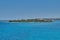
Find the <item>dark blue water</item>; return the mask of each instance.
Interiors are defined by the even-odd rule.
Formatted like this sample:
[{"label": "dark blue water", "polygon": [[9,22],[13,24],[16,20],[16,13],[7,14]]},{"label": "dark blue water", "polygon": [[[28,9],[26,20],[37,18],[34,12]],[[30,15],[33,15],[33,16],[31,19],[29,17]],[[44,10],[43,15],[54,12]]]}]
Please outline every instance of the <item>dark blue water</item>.
[{"label": "dark blue water", "polygon": [[54,21],[56,22],[46,23],[47,22],[39,23],[40,22],[32,23],[22,23],[24,22],[18,23],[14,23],[4,22],[0,22],[0,40],[60,40],[60,21]]}]

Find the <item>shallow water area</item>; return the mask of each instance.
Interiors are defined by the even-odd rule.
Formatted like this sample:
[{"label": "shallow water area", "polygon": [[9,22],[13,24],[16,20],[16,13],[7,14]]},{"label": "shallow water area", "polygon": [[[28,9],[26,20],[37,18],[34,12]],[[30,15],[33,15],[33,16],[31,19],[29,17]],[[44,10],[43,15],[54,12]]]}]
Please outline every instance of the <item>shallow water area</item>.
[{"label": "shallow water area", "polygon": [[52,22],[24,22],[18,23],[4,22],[0,22],[0,40],[60,40],[60,21],[56,21]]}]

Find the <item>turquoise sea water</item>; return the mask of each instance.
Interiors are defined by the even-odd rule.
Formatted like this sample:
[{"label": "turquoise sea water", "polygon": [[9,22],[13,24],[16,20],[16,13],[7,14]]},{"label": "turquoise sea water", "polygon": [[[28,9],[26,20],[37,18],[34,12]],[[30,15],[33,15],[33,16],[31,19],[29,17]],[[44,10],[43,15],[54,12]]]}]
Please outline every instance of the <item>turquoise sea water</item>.
[{"label": "turquoise sea water", "polygon": [[26,23],[20,22],[22,23],[14,23],[4,22],[0,22],[0,40],[60,40],[60,21],[57,21],[49,23],[44,22],[38,23],[40,22],[33,23],[35,22],[28,23],[24,22]]}]

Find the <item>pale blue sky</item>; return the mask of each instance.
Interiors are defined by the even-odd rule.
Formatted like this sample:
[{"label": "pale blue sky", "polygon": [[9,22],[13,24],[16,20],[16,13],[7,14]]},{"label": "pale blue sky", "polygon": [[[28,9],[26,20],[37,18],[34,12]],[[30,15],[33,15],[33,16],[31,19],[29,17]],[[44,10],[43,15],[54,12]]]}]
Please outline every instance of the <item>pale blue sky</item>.
[{"label": "pale blue sky", "polygon": [[0,20],[4,20],[15,19],[21,19],[34,18],[59,18],[60,16],[60,0],[0,0]]}]

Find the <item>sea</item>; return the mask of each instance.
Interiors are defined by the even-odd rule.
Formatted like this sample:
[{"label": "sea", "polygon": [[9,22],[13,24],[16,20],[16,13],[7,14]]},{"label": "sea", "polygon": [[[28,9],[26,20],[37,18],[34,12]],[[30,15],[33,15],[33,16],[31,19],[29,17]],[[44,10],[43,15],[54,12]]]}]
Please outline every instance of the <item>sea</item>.
[{"label": "sea", "polygon": [[58,21],[48,22],[0,22],[0,40],[60,40],[60,20],[56,20]]}]

